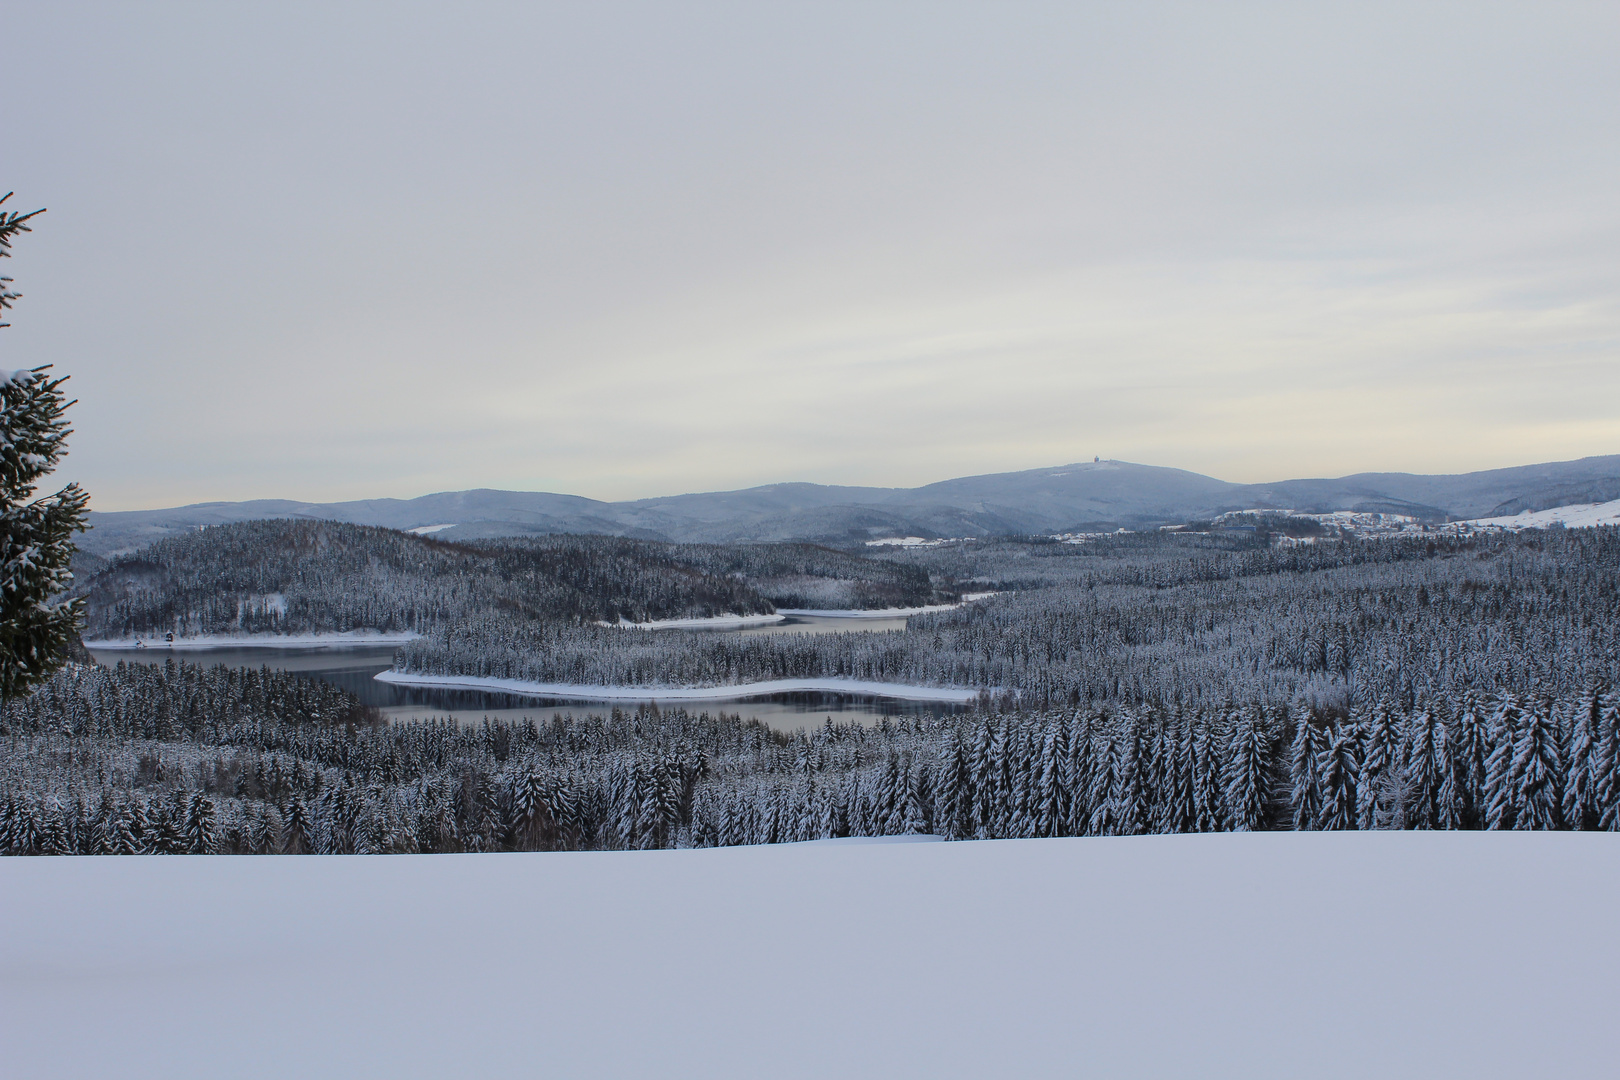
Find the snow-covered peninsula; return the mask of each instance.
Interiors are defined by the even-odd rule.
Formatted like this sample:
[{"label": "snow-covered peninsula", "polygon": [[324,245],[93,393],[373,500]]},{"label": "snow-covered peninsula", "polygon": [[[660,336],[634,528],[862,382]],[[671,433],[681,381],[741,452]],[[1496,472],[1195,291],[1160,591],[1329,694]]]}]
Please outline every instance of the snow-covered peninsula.
[{"label": "snow-covered peninsula", "polygon": [[454,675],[433,675],[387,670],[373,677],[379,681],[405,686],[506,693],[526,697],[592,702],[693,702],[738,700],[786,693],[817,692],[970,705],[989,690],[917,686],[906,684],[831,678],[784,679],[705,687],[618,686],[548,683],[511,679]]}]

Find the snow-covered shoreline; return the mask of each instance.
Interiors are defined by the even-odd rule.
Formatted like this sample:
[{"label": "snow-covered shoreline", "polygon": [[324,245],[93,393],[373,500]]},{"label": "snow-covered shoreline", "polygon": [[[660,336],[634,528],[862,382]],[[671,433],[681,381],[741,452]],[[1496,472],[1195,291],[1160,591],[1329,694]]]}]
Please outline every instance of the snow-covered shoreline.
[{"label": "snow-covered shoreline", "polygon": [[779,608],[778,612],[783,616],[796,617],[837,618],[856,620],[863,619],[880,619],[899,618],[952,610],[959,605],[930,605],[908,608],[870,609],[851,610],[847,609],[791,609]]},{"label": "snow-covered shoreline", "polygon": [[744,615],[724,614],[718,616],[654,620],[636,623],[621,619],[617,624],[603,623],[599,625],[630,629],[654,630],[669,629],[720,629],[775,624],[785,620],[785,613]]},{"label": "snow-covered shoreline", "polygon": [[250,647],[280,649],[303,648],[337,648],[404,644],[422,636],[412,631],[392,633],[373,631],[351,631],[349,632],[282,635],[264,634],[232,635],[205,635],[166,641],[162,637],[97,640],[86,640],[83,645],[92,650],[150,650],[154,649],[197,650]]},{"label": "snow-covered shoreline", "polygon": [[[396,645],[419,639],[422,635],[410,631],[394,633],[362,630],[339,633],[213,635],[178,638],[171,642],[160,637],[109,639],[84,641],[87,648],[111,651],[145,649],[201,650],[225,648],[309,648]],[[995,595],[991,593],[965,594],[958,604],[881,609],[778,609],[775,614],[725,615],[657,620],[635,623],[623,620],[615,624],[603,622],[598,625],[644,630],[685,629],[734,629],[779,624],[791,617],[805,617],[862,620],[892,619],[953,610],[967,603]]]},{"label": "snow-covered shoreline", "polygon": [[977,689],[943,688],[833,678],[811,679],[789,679],[706,687],[619,686],[546,683],[486,677],[429,675],[388,670],[374,676],[375,680],[400,686],[507,693],[521,696],[595,702],[641,702],[724,701],[796,692],[825,692],[905,700],[971,705],[983,691]]},{"label": "snow-covered shoreline", "polygon": [[998,592],[964,593],[959,603],[898,608],[874,609],[798,609],[778,608],[778,613],[784,616],[790,616],[825,618],[878,619],[897,618],[955,610],[969,603],[995,596]]}]

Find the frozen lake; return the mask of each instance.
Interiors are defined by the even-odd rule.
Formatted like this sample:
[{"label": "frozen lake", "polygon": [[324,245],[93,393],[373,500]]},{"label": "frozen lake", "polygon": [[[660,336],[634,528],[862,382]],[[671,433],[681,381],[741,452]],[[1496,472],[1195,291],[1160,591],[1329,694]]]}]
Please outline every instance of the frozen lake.
[{"label": "frozen lake", "polygon": [[[558,712],[578,714],[609,713],[614,706],[575,699],[546,699],[487,692],[399,686],[376,681],[373,676],[392,667],[395,646],[292,648],[227,646],[218,648],[173,650],[156,645],[141,650],[91,649],[97,662],[111,666],[120,661],[161,664],[167,659],[212,666],[263,667],[303,673],[340,687],[393,719],[406,720],[450,716],[465,722],[493,719],[545,721]],[[687,704],[688,711],[733,714],[759,719],[775,729],[788,731],[820,726],[830,716],[836,723],[876,723],[884,717],[930,715],[961,710],[961,706],[829,693],[794,693],[732,701],[711,701]],[[905,629],[905,617],[864,618],[795,616],[780,623],[729,629],[673,629],[637,632],[762,634],[783,633],[882,632]]]},{"label": "frozen lake", "polygon": [[651,631],[658,633],[719,633],[745,635],[802,633],[817,634],[848,632],[880,632],[905,630],[907,623],[906,616],[863,616],[859,617],[794,615],[786,617],[782,622],[735,627],[697,627],[663,628]]}]

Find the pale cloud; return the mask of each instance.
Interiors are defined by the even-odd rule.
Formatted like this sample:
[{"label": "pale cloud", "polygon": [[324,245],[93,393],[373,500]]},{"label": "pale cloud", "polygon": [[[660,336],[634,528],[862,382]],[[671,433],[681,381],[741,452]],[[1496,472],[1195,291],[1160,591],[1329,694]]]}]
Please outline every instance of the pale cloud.
[{"label": "pale cloud", "polygon": [[35,6],[13,21],[17,56],[0,75],[9,113],[5,186],[51,211],[11,264],[24,292],[3,364],[53,361],[72,373],[80,401],[71,467],[107,509],[242,497],[350,498],[486,486],[630,497],[789,480],[898,485],[1103,456],[1174,465],[1246,482],[1367,470],[1454,471],[1620,451],[1620,140],[1619,18],[1611,7],[815,5],[779,6],[147,8]]}]

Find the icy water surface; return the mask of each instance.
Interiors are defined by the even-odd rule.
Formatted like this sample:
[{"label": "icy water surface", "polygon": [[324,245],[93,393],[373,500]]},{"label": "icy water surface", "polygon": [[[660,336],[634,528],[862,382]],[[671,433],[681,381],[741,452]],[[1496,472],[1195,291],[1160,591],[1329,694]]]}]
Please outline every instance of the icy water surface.
[{"label": "icy water surface", "polygon": [[802,633],[817,634],[848,632],[880,632],[904,630],[907,625],[907,617],[856,617],[788,616],[782,622],[742,627],[722,628],[664,628],[652,631],[658,633],[719,633],[745,635]]},{"label": "icy water surface", "polygon": [[[539,699],[499,693],[407,687],[378,682],[372,676],[393,666],[394,646],[357,646],[293,649],[258,647],[170,650],[158,645],[139,650],[91,650],[97,661],[110,666],[122,661],[161,664],[167,659],[210,666],[267,667],[309,675],[345,689],[392,719],[407,720],[449,716],[473,724],[484,718],[546,721],[555,713],[608,714],[614,706],[575,700]],[[875,723],[883,718],[958,712],[961,706],[828,693],[796,693],[741,700],[686,703],[687,711],[732,714],[758,719],[775,729],[788,731],[820,726],[829,716],[837,723]],[[800,616],[777,624],[726,630],[660,630],[655,633],[816,633],[903,630],[905,618],[857,619]],[[634,708],[633,704],[621,703],[619,708]]]}]

